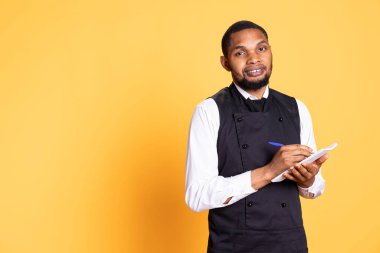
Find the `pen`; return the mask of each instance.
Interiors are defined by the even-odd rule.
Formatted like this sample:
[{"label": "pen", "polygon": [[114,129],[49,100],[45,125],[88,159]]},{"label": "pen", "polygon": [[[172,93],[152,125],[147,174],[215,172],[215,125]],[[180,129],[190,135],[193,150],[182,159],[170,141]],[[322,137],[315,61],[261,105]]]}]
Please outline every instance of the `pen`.
[{"label": "pen", "polygon": [[268,144],[279,147],[283,146],[285,145],[280,143],[274,142],[268,142]]}]

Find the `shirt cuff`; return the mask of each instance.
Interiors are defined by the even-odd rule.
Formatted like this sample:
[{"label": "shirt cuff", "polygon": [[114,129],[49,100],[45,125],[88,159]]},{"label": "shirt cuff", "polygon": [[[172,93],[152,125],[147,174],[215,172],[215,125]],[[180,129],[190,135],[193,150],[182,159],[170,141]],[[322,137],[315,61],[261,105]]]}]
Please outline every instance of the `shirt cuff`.
[{"label": "shirt cuff", "polygon": [[315,194],[309,191],[309,188],[303,188],[299,186],[298,187],[300,195],[306,198],[310,198],[311,199],[315,197]]},{"label": "shirt cuff", "polygon": [[306,188],[305,188],[298,186],[299,191],[300,195],[306,198],[314,199],[317,195],[318,190],[316,188],[317,183],[317,179],[315,179],[313,183],[310,187]]},{"label": "shirt cuff", "polygon": [[258,190],[256,190],[252,187],[251,178],[251,171],[248,171],[243,173],[229,178],[234,187],[233,186],[232,196],[236,196],[250,194],[255,192]]},{"label": "shirt cuff", "polygon": [[228,192],[228,197],[232,197],[232,198],[228,203],[223,205],[224,206],[230,205],[257,191],[251,186],[251,171],[248,171],[241,174],[227,178],[226,179],[230,181],[231,185],[229,193]]}]

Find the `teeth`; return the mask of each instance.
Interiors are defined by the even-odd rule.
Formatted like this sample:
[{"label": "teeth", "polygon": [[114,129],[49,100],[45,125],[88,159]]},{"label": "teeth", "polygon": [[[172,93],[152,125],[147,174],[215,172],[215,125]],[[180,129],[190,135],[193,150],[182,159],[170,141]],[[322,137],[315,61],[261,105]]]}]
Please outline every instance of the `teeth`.
[{"label": "teeth", "polygon": [[255,73],[260,71],[260,69],[254,69],[256,70],[251,70],[247,72],[249,73]]}]

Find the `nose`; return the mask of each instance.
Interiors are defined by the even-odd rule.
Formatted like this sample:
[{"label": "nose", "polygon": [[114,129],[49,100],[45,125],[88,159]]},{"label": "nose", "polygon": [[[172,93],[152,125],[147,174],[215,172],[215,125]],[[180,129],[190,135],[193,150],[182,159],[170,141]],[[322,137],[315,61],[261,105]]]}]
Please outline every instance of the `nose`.
[{"label": "nose", "polygon": [[247,64],[254,64],[261,61],[258,53],[256,52],[250,52],[247,59]]}]

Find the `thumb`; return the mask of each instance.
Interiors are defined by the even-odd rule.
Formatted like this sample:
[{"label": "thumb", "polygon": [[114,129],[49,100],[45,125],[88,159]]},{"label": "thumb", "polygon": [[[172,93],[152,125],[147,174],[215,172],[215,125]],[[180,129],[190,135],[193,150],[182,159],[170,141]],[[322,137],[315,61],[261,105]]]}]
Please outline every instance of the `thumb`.
[{"label": "thumb", "polygon": [[326,154],[324,155],[318,159],[316,160],[316,164],[320,165],[319,166],[323,164],[329,157],[328,154]]}]

